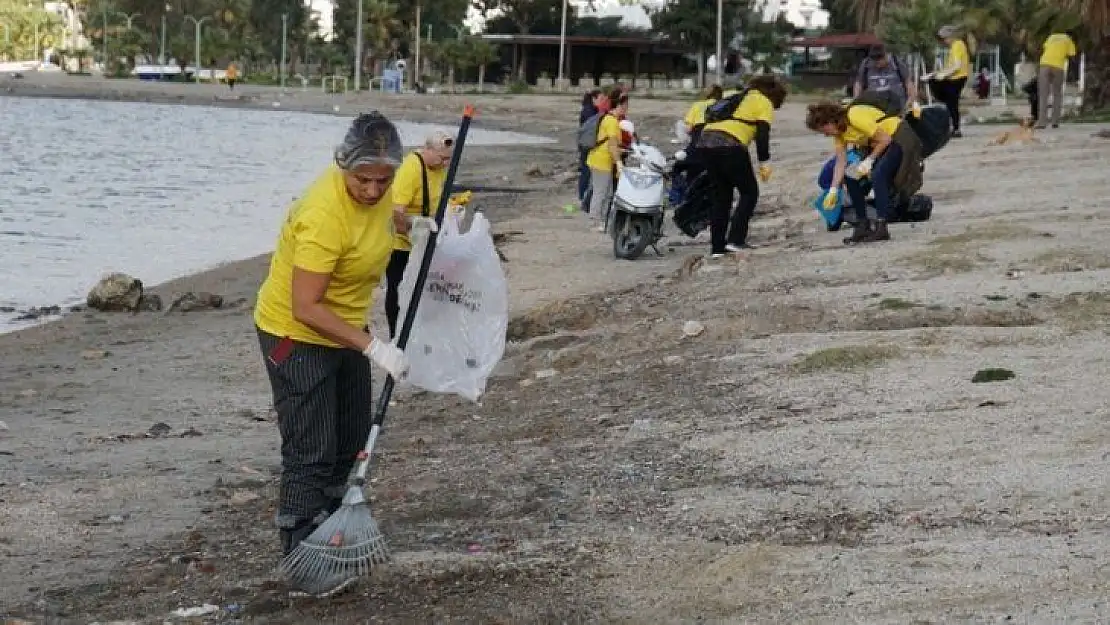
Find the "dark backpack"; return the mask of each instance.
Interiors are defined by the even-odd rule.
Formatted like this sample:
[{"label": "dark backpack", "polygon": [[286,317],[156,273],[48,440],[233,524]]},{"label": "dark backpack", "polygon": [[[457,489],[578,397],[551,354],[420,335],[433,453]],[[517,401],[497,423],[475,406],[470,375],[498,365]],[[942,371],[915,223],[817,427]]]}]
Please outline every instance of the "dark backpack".
[{"label": "dark backpack", "polygon": [[706,108],[705,115],[705,120],[706,124],[719,122],[731,119],[735,119],[734,116],[741,103],[748,93],[750,89],[746,88],[738,92],[722,98]]},{"label": "dark backpack", "polygon": [[920,118],[908,114],[904,119],[920,140],[922,148],[921,159],[928,158],[946,145],[951,135],[951,117],[945,105],[939,103],[922,107]]},{"label": "dark backpack", "polygon": [[889,91],[865,90],[856,98],[852,100],[848,107],[860,105],[870,106],[878,109],[884,113],[879,122],[889,118],[901,116],[903,109],[898,99]]},{"label": "dark backpack", "polygon": [[[888,54],[887,57],[888,63],[892,65],[900,81],[904,84],[905,80],[901,63],[895,56]],[[860,79],[861,84],[865,86],[867,82],[868,75],[871,67],[871,59],[865,59],[863,62],[863,70]]]},{"label": "dark backpack", "polygon": [[577,141],[578,149],[586,151],[592,151],[603,143],[598,138],[600,123],[605,114],[600,112],[588,118],[578,129]]}]

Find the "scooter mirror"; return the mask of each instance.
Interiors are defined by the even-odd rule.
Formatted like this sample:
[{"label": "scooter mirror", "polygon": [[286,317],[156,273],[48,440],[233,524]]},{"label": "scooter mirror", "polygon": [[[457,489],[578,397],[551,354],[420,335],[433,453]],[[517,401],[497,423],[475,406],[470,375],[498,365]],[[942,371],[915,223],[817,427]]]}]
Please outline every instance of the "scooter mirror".
[{"label": "scooter mirror", "polygon": [[684,161],[687,155],[685,151],[684,150],[680,150],[676,152],[674,156],[677,161]]},{"label": "scooter mirror", "polygon": [[634,123],[627,119],[625,119],[620,121],[619,126],[621,130],[630,134],[635,134],[635,128]]},{"label": "scooter mirror", "polygon": [[680,143],[687,141],[689,138],[689,133],[684,120],[676,120],[674,128],[675,139]]}]

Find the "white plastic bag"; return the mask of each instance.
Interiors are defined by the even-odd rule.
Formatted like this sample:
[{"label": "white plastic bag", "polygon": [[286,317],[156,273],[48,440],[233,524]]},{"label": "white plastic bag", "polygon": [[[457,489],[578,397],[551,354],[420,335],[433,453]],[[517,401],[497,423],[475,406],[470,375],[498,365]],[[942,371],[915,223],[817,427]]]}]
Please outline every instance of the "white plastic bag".
[{"label": "white plastic bag", "polygon": [[[432,392],[454,393],[476,402],[484,391],[486,383],[504,353],[508,321],[508,287],[487,221],[479,212],[466,233],[459,233],[460,214],[447,214],[439,233],[429,272],[418,304],[416,316],[405,351],[411,367],[404,383]],[[404,319],[412,296],[427,240],[415,240],[399,291],[400,321]]]}]

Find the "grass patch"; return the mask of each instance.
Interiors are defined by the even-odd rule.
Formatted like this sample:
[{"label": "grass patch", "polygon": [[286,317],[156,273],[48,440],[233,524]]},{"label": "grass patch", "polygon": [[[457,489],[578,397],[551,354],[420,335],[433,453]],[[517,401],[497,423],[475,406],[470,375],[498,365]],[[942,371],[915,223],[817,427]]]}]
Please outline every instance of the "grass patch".
[{"label": "grass patch", "polygon": [[976,268],[980,261],[990,261],[987,257],[968,251],[946,251],[935,249],[929,249],[907,255],[900,260],[903,265],[920,270],[929,275],[938,275],[969,272]]},{"label": "grass patch", "polygon": [[931,246],[944,248],[961,247],[976,243],[1023,238],[1030,238],[1036,236],[1043,236],[1043,234],[1024,226],[1002,223],[995,223],[973,227],[969,227],[963,232],[958,234],[939,236],[929,242]]},{"label": "grass patch", "polygon": [[1052,311],[1056,314],[1064,327],[1073,332],[1093,329],[1105,326],[1110,319],[1110,294],[1099,292],[1088,292],[1086,293],[1074,293],[1056,300],[1051,306]]},{"label": "grass patch", "polygon": [[827,371],[849,371],[877,366],[901,354],[901,350],[893,346],[879,345],[851,345],[822,349],[808,354],[794,363],[795,370],[801,373],[811,373]]},{"label": "grass patch", "polygon": [[1039,272],[1046,274],[1076,272],[1088,270],[1096,270],[1110,268],[1110,255],[1086,250],[1065,250],[1059,249],[1045,252],[1036,256],[1028,262]]},{"label": "grass patch", "polygon": [[971,383],[983,383],[1013,380],[1016,376],[1013,371],[1001,368],[988,368],[977,371],[971,379]]},{"label": "grass patch", "polygon": [[891,297],[889,298],[884,298],[876,304],[878,308],[884,310],[906,310],[923,306],[921,304],[895,297]]}]

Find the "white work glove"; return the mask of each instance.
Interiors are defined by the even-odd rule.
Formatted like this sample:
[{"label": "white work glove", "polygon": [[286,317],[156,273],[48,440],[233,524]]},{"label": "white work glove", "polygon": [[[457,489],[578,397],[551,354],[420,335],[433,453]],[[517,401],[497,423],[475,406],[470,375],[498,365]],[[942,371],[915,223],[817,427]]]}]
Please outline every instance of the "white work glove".
[{"label": "white work glove", "polygon": [[403,351],[389,342],[382,341],[373,337],[370,343],[363,353],[370,360],[382,368],[395,379],[402,379],[408,372],[409,364]]},{"label": "white work glove", "polygon": [[867,157],[860,162],[856,167],[856,173],[859,178],[863,178],[869,176],[873,167],[874,161],[872,157]]},{"label": "white work glove", "polygon": [[414,216],[410,218],[410,233],[419,236],[425,236],[429,233],[433,233],[438,232],[438,227],[433,217]]},{"label": "white work glove", "polygon": [[906,111],[916,118],[920,118],[921,114],[921,106],[919,102],[915,101],[908,103]]}]

